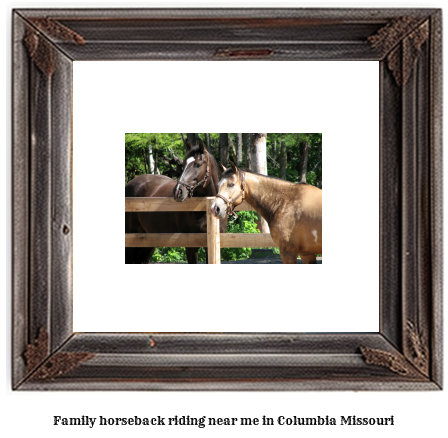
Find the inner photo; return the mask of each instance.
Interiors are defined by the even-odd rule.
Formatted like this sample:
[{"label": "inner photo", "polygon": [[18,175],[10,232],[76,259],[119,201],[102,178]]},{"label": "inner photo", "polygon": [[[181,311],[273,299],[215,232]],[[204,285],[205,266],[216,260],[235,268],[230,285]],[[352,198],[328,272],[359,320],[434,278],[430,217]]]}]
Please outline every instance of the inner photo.
[{"label": "inner photo", "polygon": [[125,224],[125,264],[131,264],[318,264],[322,264],[322,133],[125,133],[125,193],[126,201]]}]

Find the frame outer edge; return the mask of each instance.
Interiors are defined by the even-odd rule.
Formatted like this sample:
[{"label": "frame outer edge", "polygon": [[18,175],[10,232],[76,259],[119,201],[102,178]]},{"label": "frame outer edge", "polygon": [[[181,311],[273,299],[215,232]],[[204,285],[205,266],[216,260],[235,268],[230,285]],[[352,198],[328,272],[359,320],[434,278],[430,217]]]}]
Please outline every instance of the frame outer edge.
[{"label": "frame outer edge", "polygon": [[430,109],[431,113],[430,121],[431,161],[431,222],[432,234],[431,238],[432,256],[432,297],[433,305],[432,314],[433,318],[431,340],[431,369],[433,381],[441,387],[443,386],[443,301],[442,297],[443,285],[443,169],[443,82],[442,73],[443,69],[442,48],[442,10],[438,10],[431,17],[430,43],[431,71]]},{"label": "frame outer edge", "polygon": [[[47,358],[72,335],[72,321],[73,317],[71,264],[72,256],[71,232],[63,232],[72,228],[71,205],[72,104],[72,62],[53,45],[46,45],[44,50],[51,51],[47,57],[52,66],[49,71],[42,71],[41,66],[30,58],[23,41],[28,24],[19,14],[14,14],[14,19],[23,24],[14,28],[14,61],[21,68],[20,77],[14,70],[14,97],[15,109],[13,130],[14,140],[14,175],[23,178],[14,189],[16,197],[14,204],[26,211],[26,219],[15,221],[20,209],[15,208],[13,223],[14,230],[21,225],[20,231],[14,231],[14,237],[26,238],[26,259],[16,255],[18,244],[14,246],[14,268],[21,274],[14,274],[14,339],[13,388],[17,388],[30,371],[26,363],[24,354],[38,339],[38,335],[44,329],[50,336],[49,343],[45,346]],[[26,286],[16,284],[20,279]],[[19,323],[22,314],[24,321]],[[41,35],[42,43],[46,37]]]},{"label": "frame outer edge", "polygon": [[87,15],[95,19],[121,17],[128,19],[138,19],[144,17],[149,13],[152,18],[166,18],[167,16],[177,18],[207,18],[211,16],[218,18],[236,19],[241,18],[270,18],[274,15],[279,18],[304,17],[313,19],[317,17],[324,19],[376,19],[387,20],[411,14],[423,18],[434,12],[435,8],[367,8],[302,8],[295,7],[283,8],[274,7],[266,8],[253,7],[237,8],[176,8],[112,8],[97,8],[90,10],[79,8],[75,9],[69,8],[60,10],[53,8],[19,8],[20,13],[26,18],[31,17],[51,17],[57,19],[68,16],[74,19],[82,18]]},{"label": "frame outer edge", "polygon": [[29,318],[28,296],[29,254],[29,123],[29,64],[27,55],[22,43],[24,31],[24,22],[18,14],[13,13],[12,22],[13,30],[12,53],[12,101],[13,105],[12,114],[12,265],[12,326],[12,388],[17,387],[26,374],[23,356],[28,340]]},{"label": "frame outer edge", "polygon": [[[432,294],[433,304],[432,313],[433,319],[431,327],[432,381],[425,382],[421,385],[410,382],[403,385],[410,389],[427,388],[436,389],[437,385],[441,386],[442,372],[442,276],[442,244],[440,240],[442,229],[442,183],[440,178],[442,169],[441,159],[442,155],[442,99],[441,95],[442,83],[441,73],[442,69],[441,60],[441,11],[431,11],[435,14],[431,18],[431,61],[430,65],[432,85],[431,94],[431,125],[430,129],[431,147],[431,228],[433,232],[432,239]],[[42,175],[32,156],[25,178],[21,175],[21,194],[26,199],[18,202],[19,207],[25,205],[27,210],[25,225],[33,231],[36,226],[36,217],[42,217],[45,224],[38,224],[37,237],[42,238],[48,233],[49,239],[53,237],[52,209],[55,198],[54,192],[53,155],[55,145],[52,130],[57,124],[53,120],[54,113],[50,103],[52,96],[49,89],[45,88],[46,84],[41,85],[41,90],[44,94],[42,99],[48,103],[44,108],[49,114],[40,115],[38,128],[39,140],[43,145],[44,151],[50,154],[50,160],[46,161],[40,157],[39,161],[43,166],[46,173],[43,178],[49,178],[49,181],[37,181],[37,177]],[[22,337],[21,343],[31,342],[40,322],[51,328],[51,333],[59,327],[67,331],[68,323],[64,326],[53,318],[63,319],[64,315],[55,313],[49,301],[57,298],[52,295],[54,280],[49,270],[53,262],[51,241],[46,240],[42,253],[36,255],[28,252],[29,245],[33,246],[30,240],[36,238],[32,233],[26,244],[26,258],[33,257],[26,267],[26,285],[38,292],[38,298],[43,302],[29,303],[28,289],[17,290],[14,282],[14,297],[24,300],[19,303],[26,313],[20,314],[25,320],[20,328],[14,327],[14,333],[19,330]],[[26,123],[27,134],[20,134],[26,137],[26,146],[20,145],[21,151],[26,148],[26,161],[28,162],[31,135],[29,131],[34,125],[29,123],[29,113],[27,118],[20,114],[19,120]],[[45,193],[44,206],[40,206],[36,203],[38,190],[34,185],[29,186],[29,173],[31,182],[39,182]],[[372,389],[400,388],[401,382],[391,382],[390,386],[385,382],[379,381],[372,384]],[[15,140],[13,158],[13,176],[19,167],[18,158],[23,160],[23,156],[15,156],[19,149]],[[337,381],[332,389],[351,389],[344,384],[348,382]],[[19,352],[15,339],[14,344],[14,360],[23,355],[23,350]],[[31,215],[32,223],[28,218],[32,207],[38,207],[43,210]],[[38,280],[48,281],[49,289],[45,292]],[[18,51],[25,55],[24,65],[29,65],[23,46]],[[34,95],[27,97],[27,111],[29,102],[34,103]],[[58,389],[50,384],[38,389]],[[14,40],[14,49],[21,44],[21,39]],[[20,388],[25,389],[30,386],[31,382],[25,382]],[[32,80],[36,73],[33,66],[30,76]],[[310,385],[309,389],[316,389],[310,381],[304,385]],[[130,382],[122,382],[125,387],[129,390]],[[14,316],[14,322],[16,325],[18,319],[17,312]],[[304,390],[302,383],[298,381],[297,386]],[[47,260],[51,261],[49,265],[41,264]],[[12,267],[18,267],[16,258]],[[14,136],[18,125],[14,124]],[[273,389],[281,389],[273,383]],[[39,267],[43,268],[45,272],[39,272]],[[34,191],[28,194],[28,187]],[[16,95],[13,102],[17,104]],[[24,248],[22,240],[20,249]],[[30,276],[30,284],[28,285],[28,276]],[[23,80],[27,80],[28,76],[24,76]],[[49,349],[53,351],[55,344]],[[241,386],[234,389],[242,390]],[[60,216],[65,218],[65,212]],[[14,50],[14,57],[18,56]],[[102,382],[95,382],[97,386]],[[17,213],[22,213],[19,208]],[[219,381],[214,383],[219,386]],[[14,232],[16,237],[16,225]],[[12,279],[17,280],[16,275]],[[64,341],[61,336],[60,342]],[[253,389],[264,389],[259,387]],[[13,249],[17,249],[14,244]],[[26,187],[27,191],[22,190]]]}]

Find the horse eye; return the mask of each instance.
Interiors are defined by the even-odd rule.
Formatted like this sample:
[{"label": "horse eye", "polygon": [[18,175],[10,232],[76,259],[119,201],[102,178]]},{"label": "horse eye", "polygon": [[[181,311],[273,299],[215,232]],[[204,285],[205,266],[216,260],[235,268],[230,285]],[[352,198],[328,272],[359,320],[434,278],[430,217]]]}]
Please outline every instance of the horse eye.
[{"label": "horse eye", "polygon": [[195,165],[194,166],[198,168],[201,167],[202,163],[195,163]]},{"label": "horse eye", "polygon": [[228,183],[227,186],[229,187],[233,187],[234,185],[234,183]]}]

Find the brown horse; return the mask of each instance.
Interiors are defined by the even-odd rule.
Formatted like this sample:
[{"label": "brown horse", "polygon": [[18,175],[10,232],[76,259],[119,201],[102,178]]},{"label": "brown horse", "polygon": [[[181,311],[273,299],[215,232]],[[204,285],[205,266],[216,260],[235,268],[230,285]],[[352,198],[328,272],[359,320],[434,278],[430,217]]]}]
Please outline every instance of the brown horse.
[{"label": "brown horse", "polygon": [[[219,179],[217,164],[211,154],[207,152],[202,141],[199,141],[199,146],[193,147],[187,140],[186,144],[187,154],[183,163],[184,171],[178,182],[161,175],[142,175],[135,178],[125,186],[125,197],[175,197],[176,201],[182,202],[192,196],[199,197],[216,196]],[[125,212],[125,233],[207,233],[207,227],[206,212]],[[144,264],[148,263],[156,248],[125,248],[125,264]],[[198,264],[198,248],[186,248],[187,263]],[[227,225],[227,217],[220,221],[221,232],[225,232]]]},{"label": "brown horse", "polygon": [[268,223],[273,241],[280,249],[280,254],[284,264],[296,264],[299,254],[304,264],[316,264],[316,254],[322,254],[322,189],[306,184],[296,184],[276,178],[258,174],[245,170],[240,170],[232,162],[230,169],[221,168],[224,172],[219,183],[219,191],[211,210],[216,217],[223,218],[245,199]]}]

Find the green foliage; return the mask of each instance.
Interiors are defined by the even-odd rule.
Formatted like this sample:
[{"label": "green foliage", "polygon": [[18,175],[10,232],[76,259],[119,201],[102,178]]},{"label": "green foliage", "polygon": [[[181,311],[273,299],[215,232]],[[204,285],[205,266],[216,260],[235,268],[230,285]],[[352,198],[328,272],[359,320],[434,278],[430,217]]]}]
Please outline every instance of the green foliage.
[{"label": "green foliage", "polygon": [[[285,141],[287,157],[286,180],[293,182],[299,182],[300,143],[304,141],[308,142],[307,171],[307,183],[322,188],[322,133],[314,133],[304,134],[300,133],[286,134],[271,134],[267,133],[267,153],[272,159],[278,163],[280,159],[281,142]],[[269,175],[280,177],[280,170],[272,161],[268,156],[267,162]]]},{"label": "green foliage", "polygon": [[[255,223],[257,217],[255,212],[247,211],[239,211],[237,220],[233,218],[229,219],[228,226],[226,232],[231,233],[259,233],[256,222]],[[170,263],[187,263],[185,248],[156,248],[151,261],[155,262]],[[250,257],[252,253],[252,248],[221,248],[221,259],[224,261],[244,260]],[[206,252],[204,248],[200,248],[198,254],[199,262],[206,262]]]},{"label": "green foliage", "polygon": [[[149,147],[152,151],[155,167],[155,172],[169,176],[170,166],[169,161],[172,156],[171,151],[182,160],[186,154],[181,133],[125,133],[125,183],[129,182],[136,176],[149,173]],[[307,183],[322,187],[322,133],[267,133],[268,174],[279,177],[279,168],[274,162],[278,164],[280,159],[281,142],[285,142],[287,153],[287,159],[286,180],[293,182],[299,182],[300,142],[308,141]],[[213,156],[219,161],[219,133],[210,133],[210,145]],[[247,167],[246,158],[243,153],[242,167]],[[233,144],[236,149],[236,134],[230,134],[233,139]],[[205,141],[205,134],[199,134],[201,138]],[[233,152],[229,150],[232,159]]]},{"label": "green foliage", "polygon": [[155,167],[155,173],[167,174],[170,168],[169,161],[172,156],[170,150],[183,159],[185,151],[183,141],[180,134],[162,133],[163,134],[149,133],[125,133],[125,185],[138,175],[146,174],[150,173],[149,164],[150,157],[149,152],[151,148]]},{"label": "green foliage", "polygon": [[[259,233],[256,222],[257,217],[255,212],[249,211],[239,211],[237,219],[229,219],[226,233]],[[252,248],[221,248],[221,258],[225,261],[230,261],[241,260],[249,258],[252,253]]]},{"label": "green foliage", "polygon": [[152,262],[175,263],[186,262],[186,255],[185,248],[167,248],[156,248],[151,260]]}]

